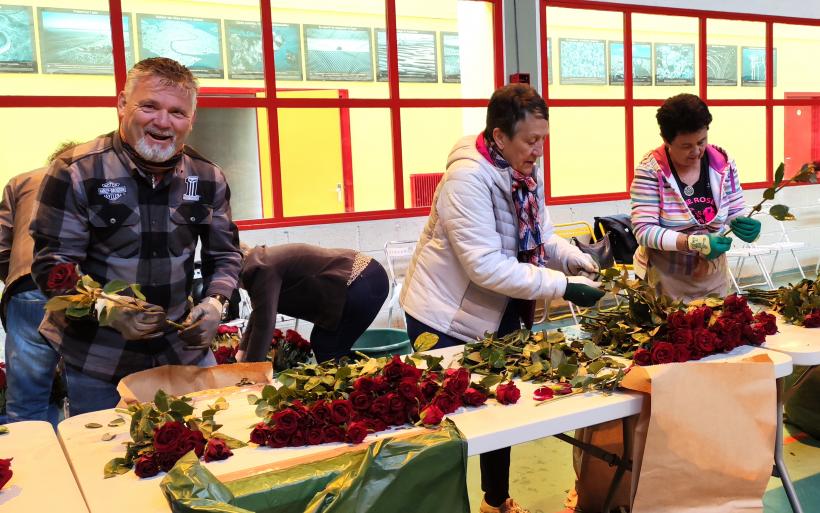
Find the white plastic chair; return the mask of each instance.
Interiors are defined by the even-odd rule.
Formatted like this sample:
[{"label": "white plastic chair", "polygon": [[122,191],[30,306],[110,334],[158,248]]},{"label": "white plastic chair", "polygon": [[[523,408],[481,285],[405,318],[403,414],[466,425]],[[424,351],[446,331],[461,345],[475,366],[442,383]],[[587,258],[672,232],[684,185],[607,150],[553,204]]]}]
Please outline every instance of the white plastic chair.
[{"label": "white plastic chair", "polygon": [[394,307],[400,311],[399,298],[406,273],[416,247],[417,241],[414,240],[410,241],[406,240],[404,241],[389,241],[385,243],[384,250],[391,289],[387,302],[388,308],[388,326],[392,326],[392,318]]},{"label": "white plastic chair", "polygon": [[784,221],[777,221],[781,232],[779,239],[775,242],[767,244],[754,244],[754,247],[770,250],[773,256],[769,273],[770,275],[774,273],[776,262],[778,257],[781,252],[787,252],[791,254],[803,279],[807,278],[794,251],[805,249],[807,243],[803,242],[792,242],[789,238]]},{"label": "white plastic chair", "polygon": [[[770,275],[766,267],[763,262],[762,257],[771,254],[771,250],[747,245],[734,248],[726,252],[727,260],[727,266],[731,280],[737,292],[741,294],[741,289],[754,286],[765,285],[771,290],[775,289]],[[759,269],[764,281],[760,282],[745,284],[741,287],[738,283],[741,277],[743,265],[747,259],[754,259]],[[731,264],[727,259],[737,258],[737,262],[734,272]],[[736,243],[741,243],[736,240]]]}]

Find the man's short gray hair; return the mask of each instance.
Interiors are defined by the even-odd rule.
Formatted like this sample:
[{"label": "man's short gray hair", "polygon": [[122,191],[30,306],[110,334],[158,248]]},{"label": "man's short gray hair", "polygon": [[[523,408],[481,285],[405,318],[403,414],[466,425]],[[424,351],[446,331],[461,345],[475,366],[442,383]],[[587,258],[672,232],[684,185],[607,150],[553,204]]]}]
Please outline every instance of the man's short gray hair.
[{"label": "man's short gray hair", "polygon": [[129,70],[124,88],[126,97],[130,96],[139,81],[144,78],[158,78],[163,86],[178,86],[191,94],[193,101],[193,107],[196,108],[196,101],[199,88],[198,81],[187,67],[172,59],[163,57],[153,57],[138,62]]}]

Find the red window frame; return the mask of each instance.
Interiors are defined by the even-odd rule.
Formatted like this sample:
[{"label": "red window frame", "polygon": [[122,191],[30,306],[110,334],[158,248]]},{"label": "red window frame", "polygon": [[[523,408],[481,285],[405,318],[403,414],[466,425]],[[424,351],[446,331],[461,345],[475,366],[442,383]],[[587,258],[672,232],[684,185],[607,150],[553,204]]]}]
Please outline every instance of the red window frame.
[{"label": "red window frame", "polygon": [[[385,99],[347,98],[277,98],[273,48],[271,0],[259,0],[260,17],[262,32],[266,98],[236,97],[208,97],[206,88],[198,100],[198,106],[217,108],[265,108],[268,113],[267,119],[271,160],[271,175],[273,206],[273,218],[236,221],[240,229],[255,229],[422,216],[429,214],[429,207],[409,208],[404,205],[404,184],[401,135],[401,110],[407,108],[486,107],[488,99],[439,98],[431,99],[402,98],[399,91],[396,7],[396,0],[384,0],[386,29],[389,97]],[[284,217],[282,195],[282,171],[279,159],[278,108],[389,108],[391,119],[394,191],[394,209],[388,210],[290,217]],[[116,107],[117,95],[123,88],[126,79],[125,48],[123,34],[121,0],[108,0],[112,38],[115,83],[116,89],[111,96],[0,96],[0,108],[10,107]],[[495,87],[504,85],[503,0],[473,0],[492,4],[494,53],[493,58]]]},{"label": "red window frame", "polygon": [[[746,106],[765,107],[766,131],[766,182],[743,182],[744,189],[766,188],[773,179],[773,115],[775,107],[793,105],[820,105],[820,100],[775,99],[773,93],[773,24],[790,24],[810,26],[820,26],[820,20],[780,16],[648,6],[579,0],[540,0],[540,14],[539,41],[547,41],[547,7],[557,7],[598,11],[619,12],[623,14],[624,68],[624,99],[595,99],[589,98],[549,99],[549,87],[547,73],[542,71],[541,82],[542,95],[551,107],[623,107],[625,111],[626,156],[625,161],[625,186],[623,192],[555,197],[551,196],[549,137],[545,145],[544,168],[546,201],[553,205],[629,199],[629,187],[633,179],[635,166],[634,145],[634,123],[633,112],[635,107],[656,107],[661,105],[665,99],[635,99],[633,95],[632,72],[632,14],[643,14],[684,16],[698,19],[698,42],[699,96],[713,107],[721,106],[742,107]],[[765,23],[766,72],[765,99],[709,99],[706,77],[707,69],[707,19],[761,22]],[[546,46],[541,44],[541,70],[549,70]]]}]

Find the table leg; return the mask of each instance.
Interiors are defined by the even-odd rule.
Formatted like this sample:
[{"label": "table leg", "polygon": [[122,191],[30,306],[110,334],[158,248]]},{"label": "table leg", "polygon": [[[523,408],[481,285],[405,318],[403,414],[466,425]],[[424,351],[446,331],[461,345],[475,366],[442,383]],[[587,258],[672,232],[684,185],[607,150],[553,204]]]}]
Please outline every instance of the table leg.
[{"label": "table leg", "polygon": [[784,490],[794,513],[803,513],[803,511],[787,469],[783,457],[783,418],[784,396],[784,378],[777,378],[777,412],[776,435],[775,449],[774,456],[776,473],[781,480]]},{"label": "table leg", "polygon": [[614,498],[615,494],[626,471],[631,469],[631,463],[630,456],[632,452],[631,446],[633,437],[628,434],[627,418],[622,418],[622,432],[623,452],[620,461],[618,462],[616,471],[611,483],[604,503],[602,509],[602,513],[610,513],[611,508],[611,504]]}]

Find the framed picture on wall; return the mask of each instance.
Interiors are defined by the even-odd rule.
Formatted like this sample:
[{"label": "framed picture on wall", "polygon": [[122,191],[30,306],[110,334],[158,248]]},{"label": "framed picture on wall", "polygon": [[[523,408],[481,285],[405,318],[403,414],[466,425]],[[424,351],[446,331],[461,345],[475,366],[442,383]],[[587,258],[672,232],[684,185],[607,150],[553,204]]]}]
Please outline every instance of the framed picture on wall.
[{"label": "framed picture on wall", "polygon": [[707,45],[707,84],[719,86],[737,86],[737,73],[738,69],[737,62],[737,46],[731,45]]},{"label": "framed picture on wall", "polygon": [[[433,83],[438,82],[438,73],[436,43],[436,32],[403,30],[398,30],[397,35],[399,79],[402,82],[414,82]],[[387,51],[386,32],[380,29],[376,29],[377,81],[388,81]]]},{"label": "framed picture on wall", "polygon": [[[766,50],[762,47],[741,47],[741,86],[765,86],[766,76]],[[773,85],[776,86],[777,82],[777,49],[773,48],[773,61],[774,65],[773,76]]]},{"label": "framed picture on wall", "polygon": [[37,60],[35,54],[33,17],[33,7],[22,6],[0,5],[0,73],[37,73]]},{"label": "framed picture on wall", "polygon": [[559,79],[561,84],[607,84],[606,69],[606,44],[604,40],[577,39],[559,38]]},{"label": "framed picture on wall", "polygon": [[695,44],[667,43],[655,43],[654,47],[655,57],[655,85],[695,85]]},{"label": "framed picture on wall", "polygon": [[[42,8],[38,10],[41,61],[44,73],[67,74],[113,74],[113,50],[109,14],[105,11]],[[130,69],[134,62],[134,56],[130,14],[123,14],[122,24],[126,55],[126,67]]]},{"label": "framed picture on wall", "polygon": [[460,55],[459,38],[458,33],[448,32],[441,32],[442,74],[442,81],[445,83],[461,83]]},{"label": "framed picture on wall", "polygon": [[[233,79],[262,79],[264,75],[263,62],[261,23],[253,21],[241,21],[225,20],[225,29],[228,58],[228,78]],[[302,80],[302,65],[300,25],[294,24],[273,23],[273,32],[274,58],[276,73],[276,80]]]},{"label": "framed picture on wall", "polygon": [[206,78],[224,78],[224,72],[221,45],[221,20],[157,15],[138,14],[139,40],[139,51],[141,59],[160,56],[174,59],[188,67],[195,76]]},{"label": "framed picture on wall", "polygon": [[[651,43],[632,43],[632,69],[633,85],[638,86],[652,85],[652,50]],[[622,41],[608,41],[609,59],[609,85],[623,85],[625,76],[624,53],[624,46]]]},{"label": "framed picture on wall", "polygon": [[306,70],[307,80],[326,81],[372,81],[374,77],[372,58],[372,32],[371,28],[339,26],[311,25],[304,25],[304,45],[306,56]]}]

